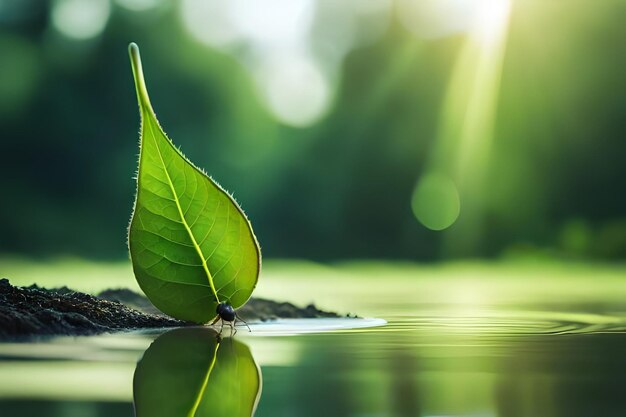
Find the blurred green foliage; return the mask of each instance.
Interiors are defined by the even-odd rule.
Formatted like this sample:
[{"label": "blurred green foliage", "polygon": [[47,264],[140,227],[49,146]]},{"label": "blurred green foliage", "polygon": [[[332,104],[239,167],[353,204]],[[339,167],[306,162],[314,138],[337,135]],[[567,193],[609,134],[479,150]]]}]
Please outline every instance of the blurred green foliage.
[{"label": "blurred green foliage", "polygon": [[[136,167],[138,118],[125,46],[132,40],[142,46],[147,81],[163,127],[188,155],[235,195],[249,216],[267,257],[437,259],[462,256],[486,256],[546,250],[555,255],[609,259],[626,258],[626,198],[623,191],[626,174],[624,47],[624,1],[514,1],[510,12],[488,159],[469,163],[481,165],[483,194],[461,193],[459,223],[469,218],[463,207],[479,207],[481,215],[470,228],[454,225],[441,232],[429,231],[416,220],[410,205],[416,184],[432,162],[452,73],[467,36],[450,10],[437,27],[430,27],[427,8],[406,12],[412,3],[404,0],[373,2],[294,1],[294,15],[242,8],[240,1],[231,2],[100,0],[73,1],[2,0],[0,10],[0,252],[39,255],[71,254],[93,258],[120,258],[126,256],[126,229],[134,195],[132,174]],[[304,47],[281,61],[268,59],[285,51],[296,37]],[[456,251],[450,240],[473,243]],[[300,62],[296,58],[304,50],[311,59]]]}]

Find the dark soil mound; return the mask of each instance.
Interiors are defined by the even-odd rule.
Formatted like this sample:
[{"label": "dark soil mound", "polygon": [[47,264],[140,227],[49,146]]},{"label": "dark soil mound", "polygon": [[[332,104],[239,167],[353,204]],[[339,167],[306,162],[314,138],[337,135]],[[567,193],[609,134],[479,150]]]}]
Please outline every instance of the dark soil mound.
[{"label": "dark soil mound", "polygon": [[[35,336],[68,335],[88,335],[106,332],[137,329],[149,329],[184,326],[193,324],[173,319],[159,312],[144,296],[126,289],[107,290],[96,296],[73,291],[65,287],[53,289],[44,289],[35,285],[28,287],[16,287],[11,285],[7,279],[0,279],[0,340],[27,338]],[[261,299],[252,299],[237,312],[245,320],[259,320],[263,321],[279,318],[299,318],[340,317],[336,314],[318,310],[313,304],[303,308],[299,308],[289,303],[282,303]]]},{"label": "dark soil mound", "polygon": [[320,310],[311,304],[303,308],[298,307],[288,302],[277,302],[265,299],[257,298],[251,298],[247,303],[238,310],[238,314],[245,320],[260,320],[265,321],[280,318],[313,318],[336,317],[341,317],[333,312],[328,312]]},{"label": "dark soil mound", "polygon": [[[287,302],[279,302],[258,298],[251,298],[245,305],[238,309],[237,314],[246,321],[250,320],[265,321],[280,318],[308,318],[341,317],[335,313],[318,310],[313,304],[301,308]],[[109,289],[98,294],[98,297],[108,300],[118,302],[144,313],[155,315],[164,316],[156,307],[154,307],[146,297],[142,295],[127,289]]]},{"label": "dark soil mound", "polygon": [[0,339],[13,338],[37,335],[85,335],[127,329],[174,327],[186,324],[168,317],[145,314],[127,307],[120,303],[106,300],[79,292],[42,290],[36,287],[29,288],[12,286],[7,279],[0,279]]}]

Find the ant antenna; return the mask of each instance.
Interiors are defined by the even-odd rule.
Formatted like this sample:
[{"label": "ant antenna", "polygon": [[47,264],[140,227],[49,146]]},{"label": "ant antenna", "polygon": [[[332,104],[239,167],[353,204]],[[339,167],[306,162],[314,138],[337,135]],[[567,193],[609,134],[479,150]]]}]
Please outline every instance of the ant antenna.
[{"label": "ant antenna", "polygon": [[251,331],[251,330],[249,326],[246,321],[241,318],[237,313],[236,315],[236,319],[239,319],[239,321],[242,321],[248,329],[249,331],[250,333]]}]

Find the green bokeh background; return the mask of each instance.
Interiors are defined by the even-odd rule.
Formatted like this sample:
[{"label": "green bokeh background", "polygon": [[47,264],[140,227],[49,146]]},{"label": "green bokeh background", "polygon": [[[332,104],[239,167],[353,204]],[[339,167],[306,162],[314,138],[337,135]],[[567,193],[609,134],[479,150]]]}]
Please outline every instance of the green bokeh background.
[{"label": "green bokeh background", "polygon": [[[309,2],[308,25],[295,24],[305,35],[305,49],[322,75],[329,98],[317,117],[296,124],[278,116],[263,97],[262,62],[290,41],[241,38],[225,47],[200,41],[183,18],[195,1],[85,1],[106,14],[102,30],[80,35],[80,22],[87,21],[87,32],[97,26],[72,1],[2,0],[0,12],[0,254],[44,257],[73,256],[107,260],[126,258],[126,231],[134,195],[139,120],[126,48],[130,40],[140,44],[151,99],[163,127],[189,158],[231,191],[250,217],[266,257],[329,260],[351,258],[434,260],[469,257],[538,256],[611,260],[626,258],[626,152],[625,1],[615,0],[597,2],[520,0],[511,3],[494,110],[486,122],[491,126],[489,157],[469,161],[472,172],[480,172],[481,193],[461,192],[459,220],[443,231],[430,231],[416,219],[411,206],[416,183],[441,159],[441,131],[446,129],[445,100],[452,94],[451,79],[469,35],[447,20],[428,29],[428,1],[414,2],[416,21],[407,23],[407,1],[383,2],[370,10],[358,2]],[[257,22],[279,27],[285,15],[273,15],[271,6]],[[307,108],[305,95],[291,109]],[[221,13],[232,5],[213,1]],[[477,215],[469,216],[466,208],[471,206]]]}]

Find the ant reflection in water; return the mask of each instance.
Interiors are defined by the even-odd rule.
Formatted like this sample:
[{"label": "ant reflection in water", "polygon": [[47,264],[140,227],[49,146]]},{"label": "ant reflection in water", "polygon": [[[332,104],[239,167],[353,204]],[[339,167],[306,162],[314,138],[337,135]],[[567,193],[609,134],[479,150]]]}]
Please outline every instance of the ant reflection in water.
[{"label": "ant reflection in water", "polygon": [[133,385],[135,417],[222,417],[250,417],[254,414],[261,392],[261,373],[247,345],[233,338],[221,338],[215,330],[207,328],[184,328],[171,331],[158,337],[146,351],[136,367]]}]

